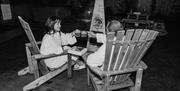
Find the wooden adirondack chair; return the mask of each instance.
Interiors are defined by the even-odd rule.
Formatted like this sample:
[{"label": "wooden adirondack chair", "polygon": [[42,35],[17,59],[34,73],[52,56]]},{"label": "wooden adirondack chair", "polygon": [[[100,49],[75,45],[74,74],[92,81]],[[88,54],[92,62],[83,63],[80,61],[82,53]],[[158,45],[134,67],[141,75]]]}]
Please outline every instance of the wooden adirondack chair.
[{"label": "wooden adirondack chair", "polygon": [[[97,67],[93,67],[89,65],[87,65],[87,73],[88,85],[90,80],[91,80],[96,91],[105,91],[114,90],[122,88],[129,87],[131,91],[140,91],[141,86],[141,82],[143,74],[143,69],[144,71],[147,67],[146,65],[141,59],[154,40],[155,40],[158,33],[157,31],[146,29],[130,29],[128,30],[119,31],[115,34],[114,32],[109,32],[107,35],[107,40],[106,47],[104,64],[103,64],[102,68]],[[135,79],[133,80],[130,75],[130,74],[134,72],[136,73]],[[114,42],[114,37],[116,37],[116,39]]]},{"label": "wooden adirondack chair", "polygon": [[37,87],[49,80],[55,76],[59,74],[67,69],[67,67],[69,68],[68,71],[68,77],[71,77],[71,58],[68,54],[68,61],[69,59],[68,63],[65,64],[61,67],[52,71],[49,70],[45,64],[44,65],[42,60],[45,59],[58,56],[67,55],[67,52],[63,52],[62,54],[54,55],[56,54],[48,55],[41,55],[39,49],[38,45],[42,44],[40,43],[42,42],[36,42],[35,38],[34,37],[30,27],[28,23],[25,21],[19,16],[18,17],[20,22],[30,42],[31,43],[26,43],[25,45],[27,57],[28,63],[28,67],[25,68],[18,72],[18,75],[22,75],[29,72],[30,74],[31,72],[34,76],[35,80],[23,87],[23,91],[26,91]]}]

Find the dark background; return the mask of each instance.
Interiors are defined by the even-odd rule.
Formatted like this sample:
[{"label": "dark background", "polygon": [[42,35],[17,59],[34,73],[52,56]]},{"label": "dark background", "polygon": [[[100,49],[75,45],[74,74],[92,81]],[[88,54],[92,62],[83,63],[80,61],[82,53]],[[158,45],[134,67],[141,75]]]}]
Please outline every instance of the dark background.
[{"label": "dark background", "polygon": [[[30,25],[36,40],[41,40],[44,33],[44,23],[47,17],[54,15],[61,16],[63,20],[62,27],[62,32],[70,32],[77,28],[83,30],[89,30],[89,24],[80,20],[83,19],[91,19],[91,14],[88,14],[87,11],[93,11],[94,0],[0,0],[2,5],[3,3],[10,4],[12,13],[12,20],[4,21],[1,14],[0,27],[0,87],[1,91],[21,91],[23,86],[28,83],[32,80],[32,75],[20,76],[22,77],[17,76],[17,71],[27,66],[27,62],[25,50],[25,43],[29,42],[16,16],[22,16]],[[126,17],[130,10],[136,11],[136,10],[149,14],[151,20],[162,22],[165,24],[165,34],[163,34],[157,38],[146,54],[143,59],[148,66],[148,69],[144,72],[142,84],[142,91],[180,91],[180,73],[179,66],[180,64],[179,59],[180,55],[179,40],[179,33],[180,29],[179,25],[180,5],[180,0],[105,0],[105,11],[106,21],[114,19],[120,20]],[[86,78],[84,70],[76,71],[71,84],[71,81],[64,80],[64,78],[60,78],[66,86],[61,86],[65,88],[71,87],[75,89],[71,91],[91,91],[93,89],[91,87],[87,90],[86,82]],[[79,87],[78,83],[83,84]],[[64,91],[69,91],[68,89]]]}]

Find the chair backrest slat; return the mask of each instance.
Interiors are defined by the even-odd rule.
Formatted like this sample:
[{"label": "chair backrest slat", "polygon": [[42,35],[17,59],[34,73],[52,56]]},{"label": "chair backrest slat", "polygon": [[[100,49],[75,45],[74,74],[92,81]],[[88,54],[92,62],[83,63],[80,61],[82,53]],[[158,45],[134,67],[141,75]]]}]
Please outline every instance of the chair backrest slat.
[{"label": "chair backrest slat", "polygon": [[32,53],[35,54],[39,54],[40,53],[39,48],[34,37],[30,27],[28,23],[21,18],[22,17],[18,16],[20,22],[29,40],[31,44],[32,48]]},{"label": "chair backrest slat", "polygon": [[[134,63],[138,60],[134,58],[138,57],[137,56],[139,52],[140,54],[140,49],[143,47],[145,42],[137,42],[134,48],[134,52],[133,50],[132,54],[129,59],[130,61],[128,65],[127,64],[127,68],[133,67]],[[148,29],[144,29],[140,36],[139,40],[137,41],[145,41],[149,33],[149,30]]]},{"label": "chair backrest slat", "polygon": [[[143,57],[147,50],[151,45],[156,37],[157,37],[158,33],[159,32],[155,31],[150,30],[149,32],[149,36],[147,36],[146,41],[144,45],[141,49],[137,56],[136,60],[138,60],[134,62],[136,63],[133,63],[133,66],[136,66],[140,61],[142,57]],[[149,40],[151,41],[148,41]]]},{"label": "chair backrest slat", "polygon": [[[105,57],[105,61],[103,66],[103,70],[106,71],[111,71],[120,70],[128,68],[132,68],[138,64],[143,56],[154,40],[157,37],[158,33],[157,31],[146,29],[130,29],[126,30],[126,32],[125,34],[125,30],[119,31],[117,32],[116,37],[114,32],[111,32],[107,34],[106,50]],[[112,83],[121,81],[126,80],[129,75],[130,74],[123,74],[125,75],[114,76],[110,79]]]},{"label": "chair backrest slat", "polygon": [[[122,68],[124,64],[125,63],[126,63],[125,59],[128,54],[128,52],[129,46],[128,48],[129,43],[125,43],[121,45],[122,49],[120,50],[119,51],[119,56],[117,60],[118,60],[118,61],[115,67],[115,70],[119,70],[122,69]],[[126,31],[126,36],[125,34],[123,42],[130,42],[134,32],[134,29],[130,29]],[[114,76],[116,77],[112,77],[112,81],[116,81],[119,82],[116,80],[125,80],[123,78],[125,77],[123,76]]]},{"label": "chair backrest slat", "polygon": [[[124,44],[123,43],[122,48],[123,49],[119,50],[120,52],[118,56],[119,56],[118,59],[118,61],[116,65],[115,70],[117,70],[121,69],[122,65],[124,62],[124,58],[127,52],[128,44]],[[123,41],[127,42],[131,40],[134,30],[132,29],[130,29],[126,31],[126,34]]]},{"label": "chair backrest slat", "polygon": [[[120,43],[116,43],[115,46],[112,59],[110,65],[111,63],[110,67],[111,68],[107,70],[114,70],[116,65],[118,61],[118,54],[120,53],[119,49],[120,51],[122,47]],[[124,36],[125,31],[124,30],[122,31],[118,31],[117,34],[116,41],[122,41]]]},{"label": "chair backrest slat", "polygon": [[103,70],[107,71],[111,58],[110,60],[111,57],[112,52],[113,54],[112,50],[114,50],[113,47],[113,41],[108,41],[110,40],[114,40],[115,33],[113,32],[111,32],[107,34],[106,48],[105,54],[105,58],[103,68]]},{"label": "chair backrest slat", "polygon": [[[135,42],[136,43],[131,43],[129,44],[127,49],[127,53],[124,60],[124,65],[123,63],[121,69],[126,69],[127,67],[131,62],[130,57],[131,57],[134,50],[134,48],[138,41],[141,35],[142,31],[142,29],[136,29],[135,28],[134,33],[132,37],[131,42]],[[117,76],[115,79],[115,81],[119,82],[120,81],[127,79],[127,78],[129,75],[130,74],[125,74],[121,76]]]},{"label": "chair backrest slat", "polygon": [[[136,44],[137,43],[133,43],[129,45],[127,50],[127,54],[125,58],[124,64],[122,65],[121,69],[125,69],[127,66],[128,64],[129,66],[130,60],[131,62],[130,57],[131,57],[134,50],[134,48]],[[138,38],[139,39],[142,32],[142,29],[136,29],[134,32],[134,34],[131,41],[134,42],[138,42]]]}]

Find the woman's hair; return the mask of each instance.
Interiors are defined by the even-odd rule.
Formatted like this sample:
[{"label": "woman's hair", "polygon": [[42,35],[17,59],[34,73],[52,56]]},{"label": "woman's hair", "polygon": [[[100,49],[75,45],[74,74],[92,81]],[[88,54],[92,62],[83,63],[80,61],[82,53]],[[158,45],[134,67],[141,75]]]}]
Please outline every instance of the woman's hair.
[{"label": "woman's hair", "polygon": [[110,32],[115,32],[123,29],[123,25],[118,21],[117,20],[113,20],[109,22],[107,26],[107,31]]},{"label": "woman's hair", "polygon": [[56,16],[52,16],[48,18],[45,24],[46,32],[47,33],[53,32],[54,33],[55,32],[54,27],[54,26],[57,22],[61,22],[61,18]]}]

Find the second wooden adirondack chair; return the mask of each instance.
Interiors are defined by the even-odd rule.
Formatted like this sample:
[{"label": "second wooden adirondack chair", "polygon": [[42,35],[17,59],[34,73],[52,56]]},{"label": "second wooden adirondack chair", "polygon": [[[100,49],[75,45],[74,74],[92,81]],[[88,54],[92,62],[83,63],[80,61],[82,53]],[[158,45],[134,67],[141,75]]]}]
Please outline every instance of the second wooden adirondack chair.
[{"label": "second wooden adirondack chair", "polygon": [[[90,79],[96,91],[106,91],[119,89],[127,87],[129,87],[131,91],[140,91],[143,72],[147,67],[146,65],[141,59],[154,40],[155,40],[158,33],[157,31],[146,29],[128,29],[130,30],[122,31],[118,31],[116,35],[114,32],[109,32],[107,35],[107,40],[106,47],[104,64],[103,64],[102,68],[97,67],[93,67],[87,64],[87,68],[88,68],[87,72],[88,84],[89,84]],[[135,80],[132,80],[130,75],[134,72],[136,73]],[[116,39],[114,42],[114,37],[116,37]]]},{"label": "second wooden adirondack chair", "polygon": [[55,55],[57,54],[49,55],[41,55],[39,49],[38,45],[42,44],[40,43],[42,42],[36,42],[35,38],[34,37],[30,27],[28,23],[25,21],[19,16],[18,17],[20,22],[30,42],[25,44],[27,57],[28,63],[28,67],[25,68],[18,72],[18,75],[22,75],[29,72],[30,74],[31,72],[34,76],[35,80],[23,87],[23,91],[27,91],[28,90],[33,89],[40,86],[41,85],[52,78],[64,71],[68,68],[69,68],[68,71],[68,77],[71,77],[71,58],[68,54],[68,61],[69,59],[68,63],[65,64],[61,67],[52,71],[48,69],[46,65],[45,64],[44,65],[42,60],[45,59],[49,58],[54,57],[65,55],[67,55],[67,52],[63,52],[62,54]]}]

